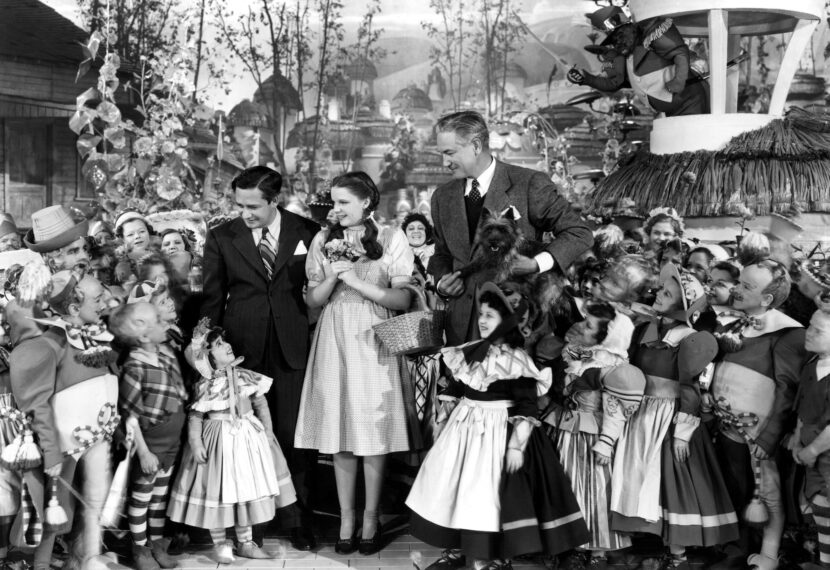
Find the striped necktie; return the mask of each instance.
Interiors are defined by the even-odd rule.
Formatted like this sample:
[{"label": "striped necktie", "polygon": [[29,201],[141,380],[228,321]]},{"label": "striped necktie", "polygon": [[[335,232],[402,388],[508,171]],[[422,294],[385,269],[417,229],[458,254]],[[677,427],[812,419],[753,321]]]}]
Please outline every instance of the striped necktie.
[{"label": "striped necktie", "polygon": [[262,229],[262,236],[258,248],[265,267],[268,279],[269,281],[271,278],[274,270],[276,254],[269,241],[268,237],[269,233],[267,227]]}]

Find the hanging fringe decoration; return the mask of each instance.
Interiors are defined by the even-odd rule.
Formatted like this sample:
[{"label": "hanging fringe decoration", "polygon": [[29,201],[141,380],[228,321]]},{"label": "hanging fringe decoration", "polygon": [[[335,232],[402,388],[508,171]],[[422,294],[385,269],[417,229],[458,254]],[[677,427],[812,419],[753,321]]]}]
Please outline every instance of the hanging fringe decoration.
[{"label": "hanging fringe decoration", "polygon": [[753,457],[754,493],[752,499],[745,509],[743,514],[745,522],[750,526],[759,527],[765,526],[769,519],[769,513],[767,507],[760,497],[761,487],[761,460]]},{"label": "hanging fringe decoration", "polygon": [[42,459],[39,447],[35,442],[28,417],[18,409],[7,407],[0,407],[0,418],[9,420],[17,433],[12,442],[5,446],[0,454],[0,466],[13,471],[30,469],[38,466],[42,463]]},{"label": "hanging fringe decoration", "polygon": [[65,524],[69,521],[65,510],[60,504],[58,500],[57,487],[58,478],[53,476],[51,483],[51,492],[49,501],[45,513],[45,519],[46,523],[52,526],[60,526]]},{"label": "hanging fringe decoration", "polygon": [[643,151],[633,155],[616,170],[598,183],[589,209],[600,213],[606,204],[615,203],[622,198],[631,198],[645,211],[671,203],[682,216],[735,216],[734,204],[744,203],[758,215],[768,215],[773,212],[785,211],[794,204],[803,211],[830,212],[830,113],[814,113],[793,107],[783,119],[777,119],[762,128],[738,135],[720,151],[700,151],[658,155]]}]

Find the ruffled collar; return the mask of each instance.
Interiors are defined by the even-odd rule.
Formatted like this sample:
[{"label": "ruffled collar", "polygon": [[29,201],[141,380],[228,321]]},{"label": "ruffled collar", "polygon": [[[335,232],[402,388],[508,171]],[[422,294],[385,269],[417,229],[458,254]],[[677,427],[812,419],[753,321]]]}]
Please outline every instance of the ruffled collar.
[{"label": "ruffled collar", "polygon": [[79,350],[85,350],[98,345],[108,345],[113,340],[113,336],[103,324],[86,324],[79,326],[73,324],[59,317],[53,317],[51,318],[33,318],[32,320],[37,323],[49,327],[55,327],[61,329],[65,332],[68,343],[75,348]]},{"label": "ruffled collar", "polygon": [[467,343],[456,347],[450,347],[440,350],[443,360],[455,378],[465,384],[478,391],[486,391],[491,384],[498,380],[508,380],[520,378],[534,378],[537,382],[537,395],[543,395],[548,391],[552,382],[551,370],[547,368],[540,370],[525,351],[505,345],[491,345],[482,361],[467,363],[462,348],[474,343]]}]

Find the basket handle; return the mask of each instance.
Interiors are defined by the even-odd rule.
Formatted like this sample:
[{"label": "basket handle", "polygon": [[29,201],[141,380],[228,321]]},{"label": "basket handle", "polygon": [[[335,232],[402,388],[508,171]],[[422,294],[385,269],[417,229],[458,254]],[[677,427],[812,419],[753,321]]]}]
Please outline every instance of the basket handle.
[{"label": "basket handle", "polygon": [[[415,302],[416,307],[415,311],[427,311],[431,309],[429,309],[424,291],[420,288],[413,285],[409,283],[401,286],[400,288],[409,290],[413,294]],[[411,312],[412,307],[410,304],[410,309],[406,312]]]}]

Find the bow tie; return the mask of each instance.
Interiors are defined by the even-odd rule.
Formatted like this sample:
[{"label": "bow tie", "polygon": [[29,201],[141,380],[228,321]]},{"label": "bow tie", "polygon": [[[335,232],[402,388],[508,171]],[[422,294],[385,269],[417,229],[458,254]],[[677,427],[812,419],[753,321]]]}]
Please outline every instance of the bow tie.
[{"label": "bow tie", "polygon": [[574,361],[581,360],[587,360],[592,359],[595,351],[579,346],[572,346],[568,345],[565,349],[566,354],[569,359]]},{"label": "bow tie", "polygon": [[[764,327],[764,321],[763,317],[750,316],[740,311],[732,310],[728,310],[718,314],[718,323],[734,331],[752,328],[761,331]],[[723,322],[724,317],[729,318],[733,318],[736,320],[728,323]]]}]

